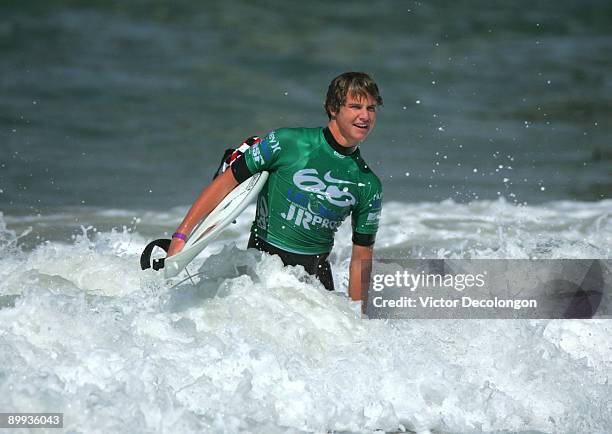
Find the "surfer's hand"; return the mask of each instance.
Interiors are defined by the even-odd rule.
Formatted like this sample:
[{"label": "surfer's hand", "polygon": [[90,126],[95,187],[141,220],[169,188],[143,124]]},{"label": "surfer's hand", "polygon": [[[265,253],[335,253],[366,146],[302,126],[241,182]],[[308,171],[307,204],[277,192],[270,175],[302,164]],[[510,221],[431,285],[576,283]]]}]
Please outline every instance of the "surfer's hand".
[{"label": "surfer's hand", "polygon": [[174,255],[178,253],[183,249],[185,245],[185,241],[179,238],[173,238],[170,245],[167,256],[169,257]]}]

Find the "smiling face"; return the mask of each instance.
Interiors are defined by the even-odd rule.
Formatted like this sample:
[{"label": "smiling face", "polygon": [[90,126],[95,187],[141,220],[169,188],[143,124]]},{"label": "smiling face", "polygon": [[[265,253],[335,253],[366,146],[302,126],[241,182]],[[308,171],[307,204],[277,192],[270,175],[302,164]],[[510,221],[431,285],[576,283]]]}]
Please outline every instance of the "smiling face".
[{"label": "smiling face", "polygon": [[353,147],[366,138],[375,125],[376,120],[377,100],[369,94],[362,95],[348,92],[345,103],[341,105],[337,111],[330,110],[331,119],[328,125],[337,142],[341,145],[347,147]]}]

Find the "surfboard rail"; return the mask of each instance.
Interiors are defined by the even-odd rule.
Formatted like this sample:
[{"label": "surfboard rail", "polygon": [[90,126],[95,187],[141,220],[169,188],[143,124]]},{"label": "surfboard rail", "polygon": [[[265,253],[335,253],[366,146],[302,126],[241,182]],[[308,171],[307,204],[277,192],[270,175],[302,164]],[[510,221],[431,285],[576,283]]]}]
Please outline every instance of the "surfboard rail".
[{"label": "surfboard rail", "polygon": [[196,226],[188,236],[184,247],[178,254],[165,258],[164,267],[164,278],[171,278],[177,275],[213,240],[230,224],[234,221],[257,196],[267,181],[269,174],[266,170],[255,174],[235,188]]}]

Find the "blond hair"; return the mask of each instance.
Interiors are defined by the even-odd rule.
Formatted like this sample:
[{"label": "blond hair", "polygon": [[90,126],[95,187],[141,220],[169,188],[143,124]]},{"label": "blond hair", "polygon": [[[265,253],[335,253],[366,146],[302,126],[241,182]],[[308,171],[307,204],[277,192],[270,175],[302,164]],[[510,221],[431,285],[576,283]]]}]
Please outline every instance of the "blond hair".
[{"label": "blond hair", "polygon": [[379,92],[378,86],[368,74],[361,72],[346,72],[334,78],[329,85],[324,106],[326,112],[329,118],[332,118],[332,111],[337,113],[342,105],[346,103],[346,99],[348,94],[365,98],[369,95],[373,97],[376,101],[377,105],[383,105],[383,100]]}]

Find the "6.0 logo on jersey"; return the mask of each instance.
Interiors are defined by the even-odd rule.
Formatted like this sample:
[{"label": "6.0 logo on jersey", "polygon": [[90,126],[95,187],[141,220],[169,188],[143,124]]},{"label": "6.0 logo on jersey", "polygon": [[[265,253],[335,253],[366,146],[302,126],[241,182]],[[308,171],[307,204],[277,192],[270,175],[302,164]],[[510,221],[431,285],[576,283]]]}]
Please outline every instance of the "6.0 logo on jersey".
[{"label": "6.0 logo on jersey", "polygon": [[348,191],[348,187],[339,188],[340,185],[357,184],[349,181],[333,178],[331,175],[331,171],[327,171],[323,176],[323,181],[319,178],[317,169],[303,169],[296,172],[293,176],[293,182],[298,188],[304,191],[316,193],[319,198],[327,200],[331,204],[341,207],[347,207],[356,204],[356,199],[353,194]]}]

